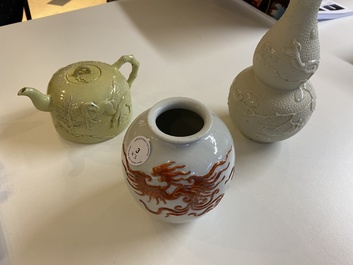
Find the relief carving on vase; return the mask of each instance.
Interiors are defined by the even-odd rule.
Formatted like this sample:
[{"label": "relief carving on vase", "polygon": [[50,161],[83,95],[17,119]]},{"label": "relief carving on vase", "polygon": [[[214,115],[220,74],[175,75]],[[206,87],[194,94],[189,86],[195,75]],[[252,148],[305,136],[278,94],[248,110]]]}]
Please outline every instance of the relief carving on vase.
[{"label": "relief carving on vase", "polygon": [[321,0],[304,1],[300,0],[291,0],[284,14],[263,36],[256,47],[253,56],[253,65],[240,72],[233,81],[230,88],[228,100],[228,107],[231,118],[245,137],[258,142],[269,143],[285,140],[294,135],[302,129],[313,113],[316,103],[316,96],[313,86],[309,80],[319,67],[320,57],[320,48],[318,35],[317,16]]},{"label": "relief carving on vase", "polygon": [[282,111],[281,110],[282,106],[273,106],[274,111],[264,110],[263,106],[259,105],[258,101],[256,96],[250,93],[245,92],[245,93],[238,89],[232,96],[238,109],[246,115],[249,126],[253,125],[261,128],[255,132],[258,138],[271,137],[278,137],[281,135],[292,134],[299,130],[307,123],[308,119],[307,113],[313,112],[315,107],[315,96],[310,89],[306,87],[306,83],[296,91],[293,94],[294,100],[299,104],[302,102],[300,109],[295,106],[291,107],[291,103],[284,107]]},{"label": "relief carving on vase", "polygon": [[319,66],[320,61],[315,59],[304,62],[302,59],[302,46],[297,40],[293,39],[290,46],[282,48],[281,50],[277,50],[273,48],[271,43],[267,42],[258,49],[254,55],[254,62],[259,63],[266,67],[270,68],[277,78],[287,82],[304,83],[309,80],[311,76],[315,73]]}]

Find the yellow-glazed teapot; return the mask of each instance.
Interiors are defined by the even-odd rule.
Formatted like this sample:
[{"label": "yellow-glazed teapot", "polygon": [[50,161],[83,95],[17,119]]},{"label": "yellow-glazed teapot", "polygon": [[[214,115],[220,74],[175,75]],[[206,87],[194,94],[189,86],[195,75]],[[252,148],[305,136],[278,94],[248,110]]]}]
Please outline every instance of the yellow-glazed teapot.
[{"label": "yellow-glazed teapot", "polygon": [[[105,63],[93,61],[84,61],[71,64],[58,70],[51,79],[48,85],[47,94],[43,94],[35,88],[27,87],[22,88],[17,95],[24,95],[30,97],[34,105],[38,110],[50,112],[51,114],[53,123],[58,133],[64,138],[70,141],[78,143],[98,143],[113,138],[126,128],[130,121],[132,104],[130,94],[130,88],[138,73],[139,63],[132,55],[126,55],[121,57],[118,61],[111,65]],[[130,63],[132,67],[131,72],[127,80],[119,71],[120,67],[126,63]]]}]

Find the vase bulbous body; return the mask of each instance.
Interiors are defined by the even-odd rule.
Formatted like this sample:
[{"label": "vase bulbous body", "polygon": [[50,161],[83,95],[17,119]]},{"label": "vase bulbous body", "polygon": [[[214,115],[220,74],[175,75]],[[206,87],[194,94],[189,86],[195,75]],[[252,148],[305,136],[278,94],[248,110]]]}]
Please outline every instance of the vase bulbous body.
[{"label": "vase bulbous body", "polygon": [[230,116],[243,134],[250,139],[260,142],[274,142],[284,140],[294,135],[304,127],[314,111],[316,102],[316,95],[313,87],[309,80],[318,68],[320,59],[320,48],[318,35],[317,16],[321,0],[306,1],[300,0],[291,0],[289,5],[283,16],[260,40],[255,50],[253,58],[253,65],[238,74],[231,86],[228,101]]},{"label": "vase bulbous body", "polygon": [[122,161],[126,182],[131,194],[140,206],[157,219],[172,223],[183,223],[191,221],[205,214],[216,207],[223,197],[234,174],[235,150],[233,140],[226,126],[215,114],[210,111],[201,103],[189,98],[177,97],[163,100],[141,114],[130,125],[125,135],[122,147]]}]

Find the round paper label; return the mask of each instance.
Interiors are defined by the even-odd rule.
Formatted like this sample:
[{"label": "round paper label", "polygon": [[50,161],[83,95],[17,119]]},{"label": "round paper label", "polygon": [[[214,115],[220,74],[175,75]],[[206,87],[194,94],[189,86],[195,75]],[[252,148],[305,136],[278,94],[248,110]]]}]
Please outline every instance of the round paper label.
[{"label": "round paper label", "polygon": [[130,163],[130,164],[135,165],[140,165],[144,163],[148,158],[150,154],[151,149],[149,140],[146,137],[142,136],[136,136],[130,143],[127,150],[127,156]]}]

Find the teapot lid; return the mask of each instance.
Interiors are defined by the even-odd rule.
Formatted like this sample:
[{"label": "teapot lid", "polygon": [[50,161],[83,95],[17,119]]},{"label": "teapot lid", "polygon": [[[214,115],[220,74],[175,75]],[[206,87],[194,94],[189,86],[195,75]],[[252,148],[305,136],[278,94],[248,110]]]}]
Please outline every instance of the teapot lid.
[{"label": "teapot lid", "polygon": [[96,80],[101,76],[102,72],[100,68],[98,66],[91,62],[79,62],[81,63],[76,63],[71,65],[71,66],[66,73],[66,79],[70,82],[76,84],[90,83]]}]

